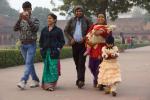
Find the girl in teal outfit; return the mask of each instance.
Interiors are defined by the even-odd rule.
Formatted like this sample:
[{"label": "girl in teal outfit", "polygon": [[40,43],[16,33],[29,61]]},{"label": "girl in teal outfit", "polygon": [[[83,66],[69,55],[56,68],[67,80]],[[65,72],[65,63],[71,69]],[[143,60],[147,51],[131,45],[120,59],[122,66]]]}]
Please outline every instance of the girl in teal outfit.
[{"label": "girl in teal outfit", "polygon": [[42,88],[45,90],[53,91],[55,89],[59,76],[59,62],[60,58],[59,60],[60,51],[65,43],[63,34],[62,30],[55,25],[57,20],[57,16],[55,14],[51,13],[48,16],[47,22],[48,20],[48,26],[44,27],[41,32],[40,40],[39,42],[41,50],[41,54],[43,59],[44,64],[42,80]]}]

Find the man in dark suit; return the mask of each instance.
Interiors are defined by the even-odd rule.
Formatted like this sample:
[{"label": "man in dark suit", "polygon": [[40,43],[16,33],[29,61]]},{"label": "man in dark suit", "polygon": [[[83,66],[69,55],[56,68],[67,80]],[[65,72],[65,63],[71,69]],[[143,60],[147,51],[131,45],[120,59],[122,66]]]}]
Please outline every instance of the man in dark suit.
[{"label": "man in dark suit", "polygon": [[76,85],[79,87],[77,88],[82,88],[84,86],[85,76],[85,65],[86,57],[83,55],[86,49],[85,46],[85,37],[88,30],[91,24],[91,23],[88,18],[84,16],[84,11],[82,7],[83,6],[76,6],[74,10],[74,12],[75,16],[70,19],[67,24],[64,30],[64,32],[65,34],[68,39],[69,44],[71,44],[73,53],[73,58],[76,66],[77,76]]}]

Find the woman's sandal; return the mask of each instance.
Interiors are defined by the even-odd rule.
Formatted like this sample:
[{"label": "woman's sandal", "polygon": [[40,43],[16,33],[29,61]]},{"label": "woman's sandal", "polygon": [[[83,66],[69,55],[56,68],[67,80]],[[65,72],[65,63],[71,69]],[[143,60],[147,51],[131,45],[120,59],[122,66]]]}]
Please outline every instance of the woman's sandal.
[{"label": "woman's sandal", "polygon": [[45,90],[49,91],[54,91],[54,88],[50,87]]}]

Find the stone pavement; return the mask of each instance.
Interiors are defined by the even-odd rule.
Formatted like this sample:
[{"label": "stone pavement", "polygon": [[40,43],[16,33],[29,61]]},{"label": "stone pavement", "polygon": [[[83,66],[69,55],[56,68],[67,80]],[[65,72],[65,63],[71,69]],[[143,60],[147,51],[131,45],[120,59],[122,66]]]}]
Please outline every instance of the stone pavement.
[{"label": "stone pavement", "polygon": [[[41,87],[33,89],[32,89],[28,86],[26,90],[22,91],[18,89],[16,85],[20,78],[23,72],[23,66],[18,66],[10,68],[2,69],[0,69],[0,100],[150,100],[150,46],[146,46],[148,47],[143,47],[135,49],[131,49],[127,50],[123,53],[121,53],[119,58],[119,62],[121,66],[122,76],[122,83],[119,85],[118,90],[118,95],[117,97],[113,97],[110,95],[105,95],[104,92],[98,90],[92,87],[92,78],[93,78],[89,71],[88,66],[86,70],[86,74],[85,87],[82,89],[78,89],[75,85],[76,75],[75,66],[73,62],[72,58],[68,59],[65,59],[61,60],[61,66],[62,74],[58,82],[58,86],[56,90],[57,91],[51,92],[45,91],[40,88]],[[43,64],[41,63],[36,63],[35,66],[36,66],[36,70],[41,80],[42,74],[42,68]],[[30,78],[29,82],[29,84],[31,80]],[[88,63],[88,58],[87,61]]]}]

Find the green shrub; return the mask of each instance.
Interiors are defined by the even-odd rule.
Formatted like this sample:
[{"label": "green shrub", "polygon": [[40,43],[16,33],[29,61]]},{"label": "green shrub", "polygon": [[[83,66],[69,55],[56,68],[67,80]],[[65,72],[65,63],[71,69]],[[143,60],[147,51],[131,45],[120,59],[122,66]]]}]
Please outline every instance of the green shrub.
[{"label": "green shrub", "polygon": [[63,48],[61,52],[60,59],[69,58],[73,57],[72,56],[72,49],[70,47],[66,47],[64,48]]},{"label": "green shrub", "polygon": [[118,47],[120,52],[121,50],[121,52],[124,51],[125,49],[136,48],[150,45],[150,43],[140,43],[138,44],[133,44],[132,46],[129,44],[116,44]]},{"label": "green shrub", "polygon": [[119,52],[124,52],[124,50],[128,48],[128,45],[126,44],[116,44],[119,50]]},{"label": "green shrub", "polygon": [[[20,51],[16,49],[6,49],[4,50],[0,50],[0,68],[6,68],[7,67],[20,65],[24,64],[23,58]],[[67,58],[73,57],[72,56],[72,51],[70,47],[64,47],[61,52],[60,58],[62,59]],[[41,62],[42,60],[42,58],[40,54],[40,50],[38,49],[37,48],[35,59],[34,58],[35,61],[33,62]]]},{"label": "green shrub", "polygon": [[13,66],[23,64],[23,59],[20,52],[17,50],[14,49],[10,50],[0,50],[0,65],[1,69],[3,67]]}]

